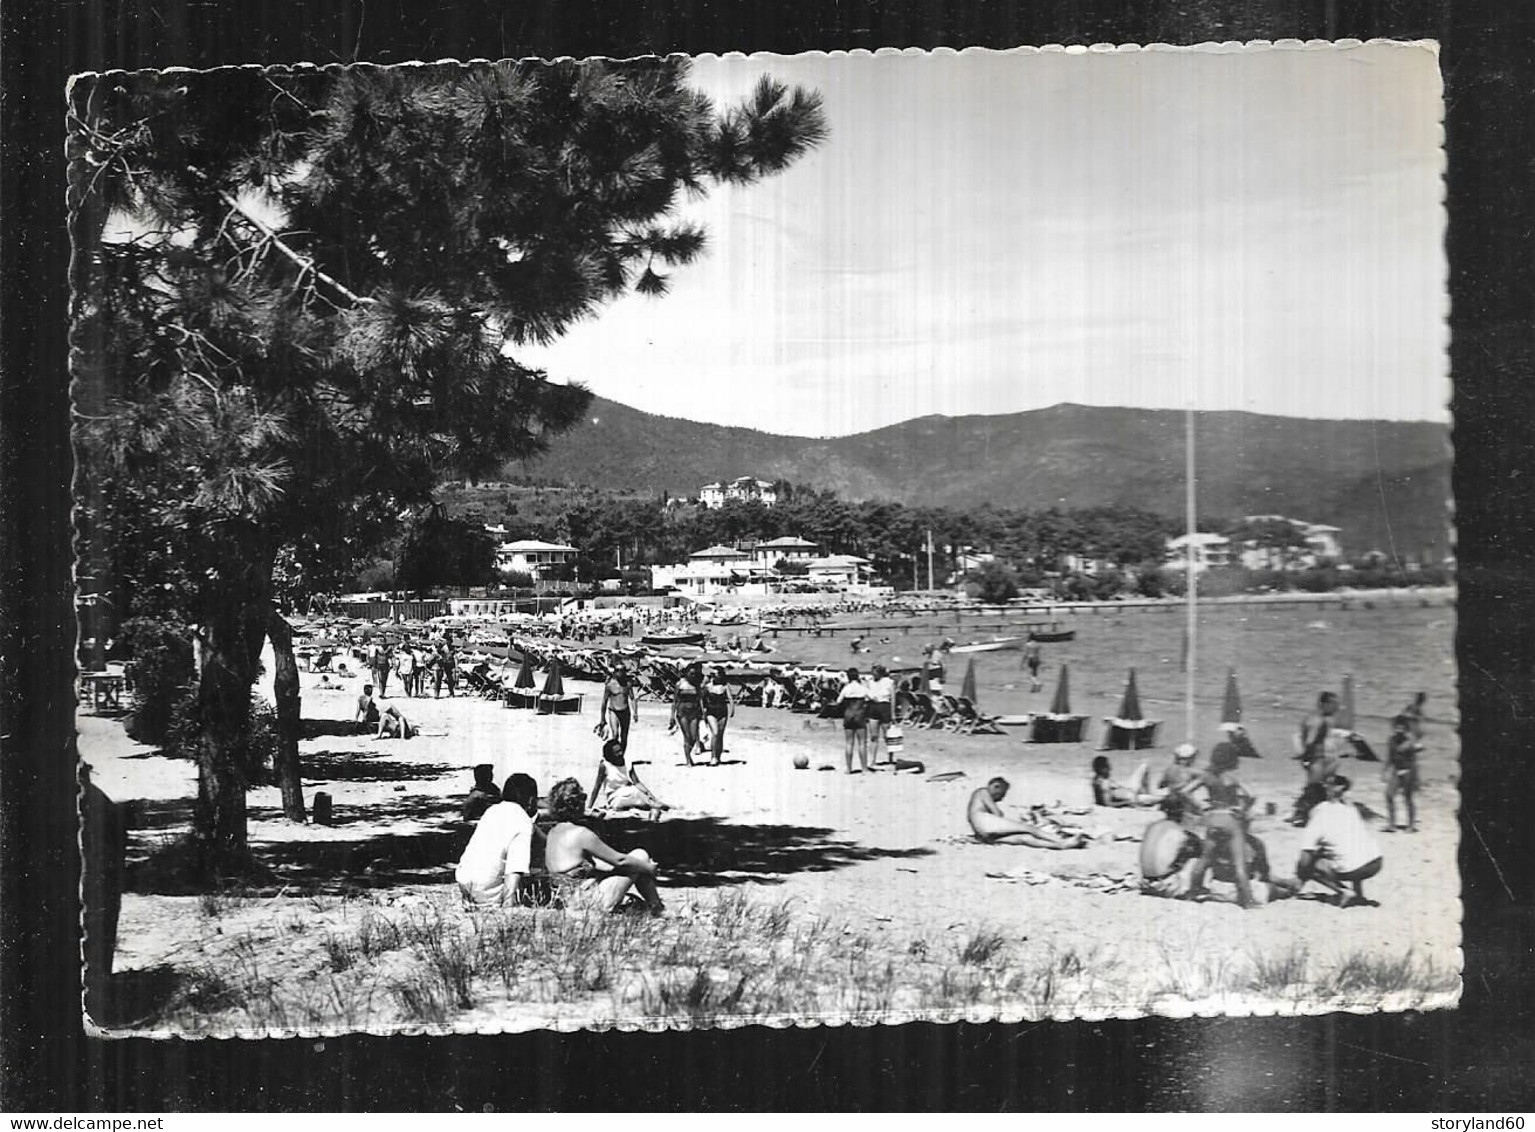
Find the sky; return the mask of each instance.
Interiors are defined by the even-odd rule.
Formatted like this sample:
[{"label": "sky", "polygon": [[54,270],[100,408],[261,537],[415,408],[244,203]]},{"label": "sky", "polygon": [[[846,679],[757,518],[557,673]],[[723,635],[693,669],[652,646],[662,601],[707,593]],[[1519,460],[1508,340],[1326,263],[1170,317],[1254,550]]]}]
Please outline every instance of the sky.
[{"label": "sky", "polygon": [[911,52],[697,57],[691,81],[723,105],[741,99],[763,73],[821,92],[831,136],[787,171],[747,188],[718,187],[677,211],[706,225],[710,245],[703,260],[675,272],[667,297],[627,296],[547,348],[517,350],[518,358],[647,412],[805,436],[845,435],[928,414],[998,414],[1069,402],[1161,408],[1236,409],[1303,417],[1448,420],[1440,82],[1437,53],[1425,46],[1375,44],[1339,47],[1065,52]]}]

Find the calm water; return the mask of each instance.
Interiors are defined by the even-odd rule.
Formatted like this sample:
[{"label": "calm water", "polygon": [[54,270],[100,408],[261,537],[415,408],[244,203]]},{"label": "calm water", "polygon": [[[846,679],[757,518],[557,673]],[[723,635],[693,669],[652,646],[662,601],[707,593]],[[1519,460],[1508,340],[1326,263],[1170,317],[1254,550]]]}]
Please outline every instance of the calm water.
[{"label": "calm water", "polygon": [[[1359,728],[1384,737],[1387,722],[1418,690],[1428,694],[1427,713],[1434,721],[1456,723],[1453,606],[1277,609],[1212,604],[1199,609],[1196,706],[1200,718],[1217,721],[1227,670],[1236,671],[1246,717],[1294,717],[1309,709],[1322,689],[1340,690],[1345,672],[1352,675]],[[1185,680],[1181,667],[1184,631],[1183,609],[1125,610],[1104,607],[1105,613],[1064,615],[1060,625],[1077,630],[1076,641],[1044,646],[1044,691],[1031,695],[1020,651],[974,654],[980,703],[987,712],[1004,714],[1047,709],[1061,663],[1069,664],[1073,711],[1099,716],[1116,712],[1129,668],[1134,667],[1145,714],[1181,719]],[[920,664],[922,645],[950,636],[961,642],[1006,634],[1005,630],[956,625],[952,616],[945,619],[896,618],[864,634],[868,654],[852,655],[849,631],[819,638],[785,634],[779,638],[779,653],[805,662],[868,667],[879,660],[894,665]],[[948,686],[956,692],[970,657],[948,657]]]}]

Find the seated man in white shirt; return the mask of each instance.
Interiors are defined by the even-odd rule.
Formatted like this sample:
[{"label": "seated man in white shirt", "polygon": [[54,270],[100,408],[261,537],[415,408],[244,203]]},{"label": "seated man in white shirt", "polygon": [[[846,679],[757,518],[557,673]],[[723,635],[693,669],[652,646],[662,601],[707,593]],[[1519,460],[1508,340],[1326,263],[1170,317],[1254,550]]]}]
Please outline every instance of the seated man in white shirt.
[{"label": "seated man in white shirt", "polygon": [[[1322,782],[1327,798],[1312,809],[1306,827],[1306,840],[1297,863],[1297,878],[1303,888],[1309,880],[1315,880],[1337,895],[1339,908],[1354,903],[1366,903],[1361,882],[1378,874],[1383,866],[1379,844],[1354,805],[1343,799],[1352,782],[1345,776],[1334,772]],[[1344,884],[1351,884],[1354,891],[1349,895]]]},{"label": "seated man in white shirt", "polygon": [[502,790],[503,804],[491,806],[480,819],[455,871],[455,879],[468,904],[497,906],[518,902],[529,874],[534,831],[532,816],[537,811],[537,784],[531,776],[519,773],[509,776]]}]

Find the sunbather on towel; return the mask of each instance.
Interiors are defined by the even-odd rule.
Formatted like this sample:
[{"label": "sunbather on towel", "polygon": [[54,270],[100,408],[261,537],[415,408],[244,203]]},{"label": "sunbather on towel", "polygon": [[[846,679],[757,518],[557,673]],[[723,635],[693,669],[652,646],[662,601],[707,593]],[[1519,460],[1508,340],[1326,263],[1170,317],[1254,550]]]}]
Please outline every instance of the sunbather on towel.
[{"label": "sunbather on towel", "polygon": [[1009,791],[1010,785],[1005,778],[996,777],[972,794],[967,807],[967,817],[976,838],[988,843],[1017,844],[1050,849],[1072,849],[1082,847],[1086,842],[1086,835],[1079,832],[1068,835],[1061,835],[1051,832],[1039,824],[1011,819],[1004,814],[999,804]]}]

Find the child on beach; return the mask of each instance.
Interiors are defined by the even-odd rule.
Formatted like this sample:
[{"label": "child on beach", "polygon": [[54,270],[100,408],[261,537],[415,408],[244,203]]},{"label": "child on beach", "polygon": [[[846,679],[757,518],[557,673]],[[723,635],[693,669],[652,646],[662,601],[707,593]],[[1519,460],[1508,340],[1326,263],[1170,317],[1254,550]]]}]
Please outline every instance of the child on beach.
[{"label": "child on beach", "polygon": [[1220,744],[1212,753],[1207,770],[1198,773],[1177,791],[1186,798],[1192,798],[1196,790],[1203,789],[1207,795],[1202,817],[1206,833],[1204,850],[1190,877],[1188,897],[1201,895],[1206,873],[1221,857],[1230,862],[1238,894],[1238,904],[1249,909],[1255,902],[1248,873],[1247,832],[1247,817],[1254,800],[1236,774],[1239,758],[1231,744]]},{"label": "child on beach", "polygon": [[1405,712],[1393,717],[1392,732],[1387,747],[1387,757],[1383,773],[1387,811],[1386,832],[1393,832],[1399,828],[1396,819],[1396,801],[1399,793],[1404,797],[1408,832],[1418,832],[1415,797],[1419,785],[1418,755],[1424,747],[1414,733],[1414,719]]}]

